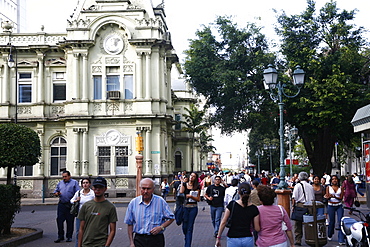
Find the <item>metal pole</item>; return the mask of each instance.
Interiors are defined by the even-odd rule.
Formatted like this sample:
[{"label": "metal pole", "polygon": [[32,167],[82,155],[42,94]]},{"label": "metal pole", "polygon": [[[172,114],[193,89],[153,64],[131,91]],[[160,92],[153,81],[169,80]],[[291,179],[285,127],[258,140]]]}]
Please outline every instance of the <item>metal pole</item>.
[{"label": "metal pole", "polygon": [[258,174],[260,174],[260,156],[259,151],[257,155],[258,161]]},{"label": "metal pole", "polygon": [[272,164],[272,156],[271,149],[271,145],[269,146],[270,160],[270,173],[274,172],[273,171]]},{"label": "metal pole", "polygon": [[292,170],[292,154],[291,147],[292,137],[292,133],[289,132],[289,154],[290,158],[289,156],[290,164],[290,175],[291,177],[293,173]]},{"label": "metal pole", "polygon": [[284,104],[282,100],[282,86],[280,82],[279,82],[277,86],[278,88],[278,95],[279,101],[278,106],[279,104],[280,124],[279,134],[280,136],[280,181],[278,187],[280,189],[282,189],[287,188],[287,184],[285,180],[285,167],[286,167],[284,163],[284,120],[283,118]]},{"label": "metal pole", "polygon": [[17,72],[18,74],[17,57],[17,50],[15,49],[14,48],[15,52],[15,124],[19,123],[18,122],[18,111],[17,113],[18,107],[18,76]]}]

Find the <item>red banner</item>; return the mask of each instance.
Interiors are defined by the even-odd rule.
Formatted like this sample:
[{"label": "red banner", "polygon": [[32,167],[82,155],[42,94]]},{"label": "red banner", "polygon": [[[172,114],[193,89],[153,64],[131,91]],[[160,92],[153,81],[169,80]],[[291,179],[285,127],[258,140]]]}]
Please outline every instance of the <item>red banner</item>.
[{"label": "red banner", "polygon": [[[292,164],[295,165],[299,165],[299,160],[297,159],[292,159]],[[290,165],[290,159],[286,159],[285,161],[286,165]]]},{"label": "red banner", "polygon": [[369,183],[370,183],[370,143],[364,143],[364,156],[365,160],[366,176],[366,182]]}]

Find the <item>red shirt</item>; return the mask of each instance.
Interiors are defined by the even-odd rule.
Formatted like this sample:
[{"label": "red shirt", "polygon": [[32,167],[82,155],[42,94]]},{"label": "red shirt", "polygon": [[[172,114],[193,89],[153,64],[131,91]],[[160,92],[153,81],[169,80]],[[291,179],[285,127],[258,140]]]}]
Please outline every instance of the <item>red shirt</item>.
[{"label": "red shirt", "polygon": [[263,185],[267,185],[268,183],[268,179],[265,177],[264,176],[261,180],[261,182]]}]

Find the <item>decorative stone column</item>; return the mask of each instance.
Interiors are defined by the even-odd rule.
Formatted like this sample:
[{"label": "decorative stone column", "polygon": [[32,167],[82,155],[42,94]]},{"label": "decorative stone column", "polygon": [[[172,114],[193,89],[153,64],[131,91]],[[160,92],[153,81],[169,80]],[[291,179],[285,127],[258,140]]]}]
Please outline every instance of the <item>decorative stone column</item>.
[{"label": "decorative stone column", "polygon": [[37,101],[40,102],[45,102],[44,95],[44,59],[44,55],[41,51],[37,51],[38,69],[39,69],[38,72],[37,91]]},{"label": "decorative stone column", "polygon": [[73,128],[74,136],[74,156],[73,165],[74,171],[72,175],[76,176],[80,176],[80,151],[79,146],[80,148],[79,136],[79,132],[80,132],[79,128]]},{"label": "decorative stone column", "polygon": [[150,99],[152,94],[151,89],[152,88],[151,85],[151,53],[149,52],[145,52],[146,60],[146,67],[145,84],[145,99]]},{"label": "decorative stone column", "polygon": [[147,128],[145,132],[145,146],[144,150],[146,159],[145,162],[145,175],[147,176],[151,176],[153,173],[152,167],[151,150],[151,129]]},{"label": "decorative stone column", "polygon": [[88,54],[87,53],[83,53],[82,55],[81,53],[82,59],[82,94],[82,100],[86,100],[85,101],[89,99],[89,95],[88,94],[89,90],[87,78],[88,78],[87,72],[88,70],[87,66],[88,66],[87,62],[87,58]]},{"label": "decorative stone column", "polygon": [[9,86],[11,82],[10,70],[7,64],[7,62],[9,54],[5,54],[3,55],[4,65],[4,76],[2,79],[2,98],[1,103],[9,103]]},{"label": "decorative stone column", "polygon": [[74,80],[75,86],[74,84],[75,92],[75,99],[78,100],[80,99],[80,90],[79,73],[79,53],[75,53],[73,54],[74,58]]},{"label": "decorative stone column", "polygon": [[34,169],[34,171],[36,170],[36,176],[43,176],[44,174],[44,141],[44,130],[42,129],[37,129],[37,133],[39,137],[41,145],[42,150],[41,155],[39,159],[39,163],[36,165],[36,169]]},{"label": "decorative stone column", "polygon": [[87,176],[88,174],[88,167],[89,163],[88,158],[89,157],[88,152],[88,146],[89,148],[88,141],[88,132],[86,128],[82,128],[82,136],[83,134],[82,143],[82,176]]},{"label": "decorative stone column", "polygon": [[142,99],[143,98],[142,85],[142,72],[143,74],[142,67],[142,52],[137,52],[137,62],[136,79],[136,84],[137,86],[136,95],[138,99]]}]

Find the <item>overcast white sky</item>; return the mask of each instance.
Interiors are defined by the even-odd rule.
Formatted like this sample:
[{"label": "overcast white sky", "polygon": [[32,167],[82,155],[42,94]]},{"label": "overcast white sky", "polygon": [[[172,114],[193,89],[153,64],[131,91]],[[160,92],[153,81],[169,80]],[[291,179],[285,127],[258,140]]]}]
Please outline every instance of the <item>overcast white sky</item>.
[{"label": "overcast white sky", "polygon": [[[202,24],[207,25],[215,20],[217,16],[222,16],[226,15],[234,17],[234,21],[243,28],[246,22],[255,22],[265,28],[262,32],[270,37],[274,37],[274,26],[276,22],[276,15],[273,11],[274,8],[279,11],[283,10],[288,14],[299,14],[304,10],[307,4],[306,0],[263,0],[265,1],[246,0],[165,0],[165,11],[167,18],[167,24],[171,33],[173,44],[182,62],[183,57],[182,52],[188,48],[188,39],[194,39],[196,30],[201,28]],[[45,26],[44,32],[64,32],[67,25],[66,20],[72,13],[78,1],[84,0],[27,0],[28,28],[28,32],[35,32],[40,31],[41,24]],[[359,26],[363,26],[370,31],[370,24],[369,20],[370,12],[370,0],[337,0],[337,7],[346,10],[358,9],[357,16],[354,22]],[[244,138],[236,138],[235,136],[231,142],[229,138],[223,137],[215,143],[218,152],[238,152],[241,148],[245,151],[245,144],[243,147]],[[328,0],[316,0],[316,6],[319,10]],[[163,0],[152,0],[155,7]],[[370,37],[368,33],[366,37]]]}]

